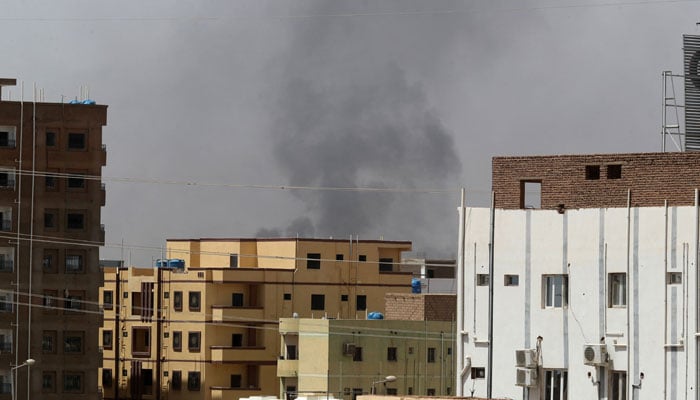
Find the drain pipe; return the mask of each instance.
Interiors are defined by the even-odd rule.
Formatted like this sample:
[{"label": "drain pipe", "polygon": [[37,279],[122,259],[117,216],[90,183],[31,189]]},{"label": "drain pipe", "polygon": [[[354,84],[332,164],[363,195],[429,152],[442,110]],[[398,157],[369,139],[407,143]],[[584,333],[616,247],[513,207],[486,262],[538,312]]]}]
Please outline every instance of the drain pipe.
[{"label": "drain pipe", "polygon": [[487,398],[492,398],[493,372],[493,334],[494,284],[494,248],[495,214],[495,192],[492,190],[491,197],[490,233],[489,254],[489,308],[488,315],[489,319],[488,334],[488,361],[487,384]]},{"label": "drain pipe", "polygon": [[[627,380],[628,390],[634,400],[635,385],[633,384],[634,380],[632,373],[631,352],[632,350],[630,322],[632,305],[631,302],[631,285],[628,285],[626,292],[626,302],[627,306],[626,319],[627,364],[628,378]],[[626,278],[628,282],[632,281],[630,273],[630,243],[631,221],[631,189],[628,189],[627,196],[627,206],[626,259]]]},{"label": "drain pipe", "polygon": [[460,206],[458,210],[459,223],[457,271],[457,304],[456,351],[456,380],[457,384],[456,391],[456,396],[459,397],[463,396],[464,375],[462,371],[464,367],[464,337],[465,333],[464,320],[464,303],[465,293],[464,280],[465,220],[465,189],[461,188],[461,195]]}]

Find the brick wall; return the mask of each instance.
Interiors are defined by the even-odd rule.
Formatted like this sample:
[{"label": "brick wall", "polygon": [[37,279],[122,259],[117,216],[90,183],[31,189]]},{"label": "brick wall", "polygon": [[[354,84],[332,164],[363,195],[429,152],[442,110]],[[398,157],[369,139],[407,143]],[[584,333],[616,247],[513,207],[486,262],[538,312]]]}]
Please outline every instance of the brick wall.
[{"label": "brick wall", "polygon": [[[700,153],[696,152],[674,153],[641,153],[619,154],[574,155],[504,157],[494,157],[492,161],[492,183],[497,208],[514,209],[522,207],[522,181],[541,181],[541,209],[556,209],[561,203],[567,208],[626,207],[628,190],[631,190],[632,206],[663,206],[664,200],[668,200],[670,206],[687,205],[694,205],[694,189],[700,188]],[[599,167],[600,174],[599,179],[587,179],[586,166]],[[608,166],[620,166],[621,174],[620,179],[609,179],[608,174]]]},{"label": "brick wall", "polygon": [[450,321],[454,320],[456,311],[456,295],[452,294],[412,294],[390,293],[385,295],[385,317],[387,320],[440,321]]}]

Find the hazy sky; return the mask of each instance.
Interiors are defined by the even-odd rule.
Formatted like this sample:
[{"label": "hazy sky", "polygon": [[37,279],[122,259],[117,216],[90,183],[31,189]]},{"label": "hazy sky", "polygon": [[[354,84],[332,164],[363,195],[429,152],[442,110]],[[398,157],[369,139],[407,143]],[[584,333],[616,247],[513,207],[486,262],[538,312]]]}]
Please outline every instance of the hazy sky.
[{"label": "hazy sky", "polygon": [[[682,73],[681,34],[698,32],[700,1],[538,1],[285,0],[215,1],[4,1],[0,22],[1,74],[44,89],[47,102],[78,96],[80,85],[89,85],[91,98],[110,107],[103,139],[109,148],[106,168],[107,204],[103,210],[107,245],[126,243],[125,258],[143,266],[160,253],[156,249],[173,237],[246,237],[260,234],[379,238],[414,241],[414,250],[430,256],[452,256],[456,247],[458,187],[467,187],[469,204],[487,204],[490,185],[490,159],[493,155],[660,151],[661,72],[666,69]],[[411,189],[391,193],[305,190],[301,191],[240,188],[235,185],[283,185]],[[229,184],[221,187],[112,181],[110,177]],[[122,250],[107,246],[101,256],[117,259]],[[422,189],[441,189],[449,192],[423,193]]]}]

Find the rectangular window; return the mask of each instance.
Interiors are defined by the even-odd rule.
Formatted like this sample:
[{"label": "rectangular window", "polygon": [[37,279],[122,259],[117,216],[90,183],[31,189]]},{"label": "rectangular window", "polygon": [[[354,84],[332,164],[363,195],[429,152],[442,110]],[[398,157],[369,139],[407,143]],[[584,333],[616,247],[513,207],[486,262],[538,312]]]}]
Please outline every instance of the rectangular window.
[{"label": "rectangular window", "polygon": [[113,307],[113,292],[110,290],[105,290],[103,293],[103,308],[111,310]]},{"label": "rectangular window", "polygon": [[336,254],[336,261],[343,261],[344,259],[344,255],[342,254]]},{"label": "rectangular window", "polygon": [[680,272],[668,272],[667,275],[667,284],[681,284],[682,282],[682,273]]},{"label": "rectangular window", "polygon": [[44,177],[45,185],[45,189],[49,191],[57,189],[56,180],[54,176],[46,176]]},{"label": "rectangular window", "polygon": [[43,291],[43,303],[42,301],[44,307],[43,312],[46,314],[56,314],[58,306],[58,290],[47,289]]},{"label": "rectangular window", "polygon": [[69,393],[83,393],[83,372],[76,372],[66,371],[63,375],[64,378],[63,391]]},{"label": "rectangular window", "polygon": [[239,374],[234,374],[230,375],[230,387],[233,388],[241,388],[242,386],[242,376]]},{"label": "rectangular window", "polygon": [[367,309],[367,299],[366,295],[357,295],[356,298],[356,310],[359,311],[363,311]]},{"label": "rectangular window", "polygon": [[358,261],[361,262],[366,262],[367,260],[367,256],[365,255],[359,255]]},{"label": "rectangular window", "polygon": [[172,342],[173,350],[176,351],[181,351],[182,349],[182,332],[180,331],[174,331],[172,337]]},{"label": "rectangular window", "polygon": [[292,294],[290,293],[284,293],[283,296],[283,300],[292,300]]},{"label": "rectangular window", "polygon": [[380,258],[379,261],[379,272],[392,272],[393,270],[393,259],[391,258]]},{"label": "rectangular window", "polygon": [[3,170],[0,170],[0,188],[7,189],[13,189],[15,186],[15,176],[13,171],[9,170]]},{"label": "rectangular window", "polygon": [[599,180],[600,178],[600,166],[598,165],[589,165],[585,166],[585,179],[588,180]]},{"label": "rectangular window", "polygon": [[42,338],[42,352],[45,354],[55,354],[56,352],[57,331],[53,330],[43,331]]},{"label": "rectangular window", "polygon": [[489,284],[489,275],[487,274],[477,274],[477,286],[488,286]]},{"label": "rectangular window", "polygon": [[171,378],[171,389],[177,391],[181,390],[181,386],[182,372],[180,371],[172,371]]},{"label": "rectangular window", "polygon": [[199,352],[201,343],[200,341],[201,333],[199,332],[189,332],[188,335],[188,347],[189,351]]},{"label": "rectangular window", "polygon": [[42,269],[44,273],[58,273],[58,249],[44,249],[42,264]]},{"label": "rectangular window", "polygon": [[102,341],[103,349],[108,350],[112,349],[113,344],[113,331],[111,330],[103,330],[102,335]]},{"label": "rectangular window", "polygon": [[229,267],[232,268],[237,268],[239,267],[238,262],[238,254],[230,254],[229,259]]},{"label": "rectangular window", "polygon": [[182,305],[183,295],[182,291],[174,291],[173,294],[173,306],[175,311],[182,311]]},{"label": "rectangular window", "polygon": [[544,392],[544,400],[567,400],[567,370],[545,370]]},{"label": "rectangular window", "polygon": [[64,331],[64,353],[72,353],[74,354],[79,353],[83,353],[84,332],[72,331]]},{"label": "rectangular window", "polygon": [[243,345],[243,335],[241,334],[232,334],[231,340],[232,342],[232,347],[242,347]]},{"label": "rectangular window", "polygon": [[436,394],[436,390],[433,388],[428,388],[426,391],[426,395],[429,396],[435,396]]},{"label": "rectangular window", "polygon": [[358,362],[363,361],[362,351],[362,347],[358,346],[355,346],[353,354],[353,360],[354,362]]},{"label": "rectangular window", "polygon": [[65,273],[84,273],[84,252],[79,250],[67,250],[67,253],[65,257]]},{"label": "rectangular window", "polygon": [[14,297],[13,294],[9,293],[3,293],[5,294],[0,294],[0,312],[12,312],[13,310]]},{"label": "rectangular window", "polygon": [[568,275],[543,275],[543,293],[544,297],[543,306],[545,308],[560,308],[568,306]]},{"label": "rectangular window", "polygon": [[83,300],[85,297],[85,291],[77,291],[73,290],[73,291],[68,292],[64,299],[64,309],[68,312],[75,312],[84,309],[84,304]]},{"label": "rectangular window", "polygon": [[5,126],[5,127],[0,128],[0,147],[11,148],[15,148],[16,138],[15,127],[9,127]]},{"label": "rectangular window", "polygon": [[190,312],[191,311],[199,311],[201,306],[200,302],[201,298],[201,293],[198,291],[192,291],[190,292],[189,293],[189,303],[188,303]]},{"label": "rectangular window", "polygon": [[504,278],[504,285],[507,286],[518,286],[519,284],[519,276],[517,275],[505,275]]},{"label": "rectangular window", "polygon": [[84,189],[85,187],[85,179],[82,175],[76,174],[71,174],[67,179],[67,187],[70,189]]},{"label": "rectangular window", "polygon": [[622,171],[622,165],[617,164],[619,165],[608,165],[607,168],[607,179],[621,179]]},{"label": "rectangular window", "polygon": [[427,350],[427,362],[430,363],[434,363],[436,358],[436,348],[430,347]]},{"label": "rectangular window", "polygon": [[541,199],[542,183],[538,179],[533,181],[520,181],[520,188],[521,191],[520,196],[520,208],[525,209],[537,209],[541,208]]},{"label": "rectangular window", "polygon": [[150,327],[132,327],[132,353],[134,357],[150,357],[151,352],[150,333]]},{"label": "rectangular window", "polygon": [[625,371],[611,371],[610,397],[608,398],[611,400],[627,400],[626,391],[627,386],[626,381],[627,375]]},{"label": "rectangular window", "polygon": [[131,295],[131,315],[134,316],[140,316],[142,311],[142,299],[141,292],[132,292]]},{"label": "rectangular window", "polygon": [[44,371],[42,374],[42,393],[55,393],[56,389],[55,385],[56,379],[56,371]]},{"label": "rectangular window", "polygon": [[320,269],[321,265],[320,261],[321,257],[320,253],[307,253],[307,269]]},{"label": "rectangular window", "polygon": [[233,293],[232,296],[232,306],[235,307],[243,307],[244,305],[244,297],[243,293]]},{"label": "rectangular window", "polygon": [[626,307],[626,288],[627,286],[626,273],[608,273],[609,296],[608,307]]},{"label": "rectangular window", "polygon": [[47,131],[46,134],[46,146],[48,147],[52,147],[56,146],[56,141],[57,136],[56,132],[51,131]]},{"label": "rectangular window", "polygon": [[66,225],[67,229],[78,230],[82,230],[85,226],[85,212],[68,212],[66,215]]},{"label": "rectangular window", "polygon": [[112,386],[113,379],[112,378],[112,370],[107,368],[103,368],[102,373],[102,386],[106,388],[111,388]]},{"label": "rectangular window", "polygon": [[68,133],[68,149],[73,150],[84,150],[86,147],[86,135],[83,133]]},{"label": "rectangular window", "polygon": [[341,297],[341,301],[346,302],[349,300],[349,296],[346,294],[342,294]]},{"label": "rectangular window", "polygon": [[471,370],[471,378],[474,379],[485,379],[485,368],[483,367],[472,367]]},{"label": "rectangular window", "polygon": [[58,226],[57,227],[58,214],[58,210],[52,209],[46,209],[44,212],[44,227],[48,230],[55,230]]},{"label": "rectangular window", "polygon": [[325,295],[317,294],[312,294],[311,297],[311,310],[324,310],[325,308]]},{"label": "rectangular window", "polygon": [[387,350],[387,361],[397,361],[397,348],[395,347],[388,347]]},{"label": "rectangular window", "polygon": [[287,359],[290,360],[296,360],[298,359],[297,354],[297,349],[296,345],[286,345]]},{"label": "rectangular window", "polygon": [[200,389],[200,372],[195,372],[192,371],[188,372],[188,390],[191,391],[199,391]]}]

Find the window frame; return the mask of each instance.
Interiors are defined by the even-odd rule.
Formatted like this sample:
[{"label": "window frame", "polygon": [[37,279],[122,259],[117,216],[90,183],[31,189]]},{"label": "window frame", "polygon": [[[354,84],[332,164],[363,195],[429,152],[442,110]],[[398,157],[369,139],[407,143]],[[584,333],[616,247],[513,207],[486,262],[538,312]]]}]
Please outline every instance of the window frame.
[{"label": "window frame", "polygon": [[188,291],[188,310],[191,311],[200,311],[201,309],[201,291]]},{"label": "window frame", "polygon": [[[84,347],[85,339],[85,331],[64,331],[63,336],[63,354],[85,354],[85,345]],[[76,343],[69,343],[69,339],[77,339],[77,345],[76,349],[71,349],[71,347],[76,346]]]},{"label": "window frame", "polygon": [[[544,274],[542,277],[542,308],[547,309],[551,309],[568,308],[568,274]],[[561,296],[561,304],[557,304],[556,296]],[[561,285],[558,285],[557,279],[561,279]],[[560,286],[558,294],[557,292],[557,286]]]},{"label": "window frame", "polygon": [[201,389],[201,375],[199,371],[188,371],[188,376],[187,383],[188,391],[200,391]]},{"label": "window frame", "polygon": [[[544,400],[552,400],[556,399],[565,400],[568,398],[568,371],[565,369],[545,369],[543,375],[543,388]],[[559,393],[555,393],[556,390]]]},{"label": "window frame", "polygon": [[[88,135],[84,132],[69,132],[68,134],[66,146],[68,151],[83,151],[87,150]],[[77,138],[81,138],[78,143],[75,141],[79,139]]]},{"label": "window frame", "polygon": [[397,347],[393,347],[389,346],[391,347],[387,347],[387,361],[393,362],[397,362],[398,360],[398,355],[397,357],[398,352],[397,351]]},{"label": "window frame", "polygon": [[102,346],[104,350],[111,350],[113,347],[113,340],[114,334],[113,330],[109,329],[103,329],[102,332]]},{"label": "window frame", "polygon": [[173,351],[180,352],[182,351],[182,331],[173,331],[172,334],[172,343]]},{"label": "window frame", "polygon": [[608,308],[626,308],[627,304],[627,278],[626,273],[608,273]]},{"label": "window frame", "polygon": [[307,253],[306,256],[306,267],[307,269],[311,269],[320,270],[321,268],[321,254],[319,253]]},{"label": "window frame", "polygon": [[[199,331],[189,331],[188,334],[188,351],[193,352],[200,352],[201,350],[201,332]],[[197,341],[194,344],[193,341]]]},{"label": "window frame", "polygon": [[173,310],[179,312],[183,310],[183,291],[173,291]]},{"label": "window frame", "polygon": [[[84,393],[84,372],[80,371],[63,371],[63,393]],[[78,378],[77,380],[78,384],[78,388],[73,389],[71,388],[67,388],[68,378],[72,376]]]},{"label": "window frame", "polygon": [[311,301],[310,308],[313,311],[324,311],[325,309],[325,295],[323,294],[311,294],[310,303]]}]

